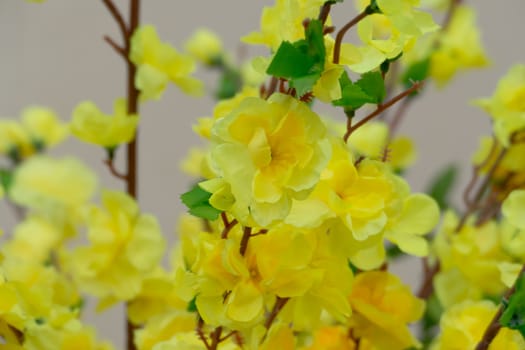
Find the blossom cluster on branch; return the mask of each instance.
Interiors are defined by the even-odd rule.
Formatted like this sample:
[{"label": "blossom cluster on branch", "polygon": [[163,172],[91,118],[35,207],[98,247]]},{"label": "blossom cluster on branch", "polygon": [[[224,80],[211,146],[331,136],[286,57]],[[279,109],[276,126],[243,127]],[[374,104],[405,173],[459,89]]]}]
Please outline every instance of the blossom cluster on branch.
[{"label": "blossom cluster on branch", "polygon": [[[20,119],[0,119],[0,194],[21,221],[0,244],[0,349],[113,349],[111,344],[97,339],[95,330],[81,321],[87,295],[96,300],[99,313],[122,302],[126,311],[127,348],[140,350],[331,349],[389,350],[418,349],[525,349],[525,65],[515,65],[499,83],[493,95],[473,102],[491,116],[494,136],[485,136],[473,158],[472,178],[464,192],[465,210],[455,210],[447,199],[456,175],[453,167],[439,174],[427,193],[413,193],[404,176],[417,157],[413,139],[396,131],[411,104],[419,99],[430,81],[442,88],[460,72],[488,65],[473,9],[462,1],[372,0],[355,1],[355,16],[346,23],[334,23],[330,14],[350,5],[342,0],[276,0],[274,5],[263,9],[259,29],[241,38],[244,43],[265,46],[270,54],[236,63],[225,50],[219,36],[204,28],[197,30],[180,51],[161,39],[153,25],[140,25],[140,0],[131,0],[128,19],[111,0],[101,0],[121,31],[123,43],[104,37],[127,66],[126,98],[115,98],[113,114],[106,114],[92,101],[80,102],[65,123],[46,107],[25,108]],[[194,97],[203,94],[205,85],[192,75],[199,65],[219,73],[215,108],[209,117],[199,118],[193,128],[206,145],[192,150],[181,166],[196,182],[180,199],[188,208],[177,226],[178,242],[171,252],[168,267],[161,264],[167,245],[155,215],[142,212],[137,196],[137,131],[142,123],[140,106],[163,97],[170,82]],[[45,153],[71,135],[102,150],[108,171],[126,185],[126,191],[102,188],[94,172],[75,157],[55,158]],[[423,262],[421,289],[416,293],[388,268],[393,261],[409,255]],[[117,153],[126,153],[127,171],[118,170],[114,162]],[[331,119],[318,111],[321,104],[334,107]],[[355,29],[354,43],[345,35]],[[433,14],[443,18],[438,26]]]}]

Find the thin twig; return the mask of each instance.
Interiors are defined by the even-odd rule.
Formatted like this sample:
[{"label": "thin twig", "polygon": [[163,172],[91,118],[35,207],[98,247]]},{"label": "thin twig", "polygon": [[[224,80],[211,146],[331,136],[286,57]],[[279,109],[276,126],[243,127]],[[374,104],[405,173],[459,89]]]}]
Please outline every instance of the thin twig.
[{"label": "thin twig", "polygon": [[222,221],[223,219],[224,228],[221,234],[221,237],[222,239],[226,239],[227,238],[229,233],[234,226],[238,223],[237,219],[232,220],[231,222],[229,221],[228,220],[225,212],[222,212],[221,215]]},{"label": "thin twig", "polygon": [[113,176],[124,181],[126,181],[128,180],[128,176],[118,171],[115,167],[113,159],[107,159],[103,161],[108,167],[108,168]]},{"label": "thin twig", "polygon": [[331,10],[332,3],[328,1],[322,5],[318,19],[319,20],[320,20],[323,25],[326,23],[328,17]]},{"label": "thin twig", "polygon": [[280,311],[283,309],[286,304],[290,299],[291,298],[285,298],[277,297],[273,308],[266,320],[264,325],[267,331],[268,331],[275,320]]},{"label": "thin twig", "polygon": [[375,117],[379,115],[384,111],[399,101],[408,96],[422,87],[423,82],[414,82],[412,86],[408,89],[397,95],[387,102],[383,104],[378,104],[377,109],[354,125],[348,128],[343,138],[346,143],[352,132],[353,132],[369,121]]},{"label": "thin twig", "polygon": [[129,32],[124,20],[124,19],[121,13],[113,2],[112,0],[102,0],[113,17],[117,23],[122,34],[124,40],[128,39]]},{"label": "thin twig", "polygon": [[252,228],[250,227],[244,227],[243,230],[243,234],[240,245],[240,253],[243,257],[245,254],[248,246],[248,242],[251,236],[251,232]]},{"label": "thin twig", "polygon": [[199,316],[198,318],[196,332],[198,336],[204,344],[204,345],[207,350],[211,350],[210,344],[209,344],[203,331],[204,322],[203,321],[201,317]]},{"label": "thin twig", "polygon": [[417,294],[418,297],[427,300],[432,294],[434,290],[433,287],[433,280],[435,276],[440,270],[440,265],[439,260],[435,265],[431,267],[429,265],[428,258],[423,258],[422,260],[423,264],[424,278],[423,282]]},{"label": "thin twig", "polygon": [[[491,321],[487,327],[484,333],[482,338],[476,346],[475,350],[487,350],[494,339],[497,335],[502,326],[500,323],[500,319],[504,311],[505,306],[501,303],[496,313]],[[506,292],[503,299],[508,301],[510,297],[515,293],[516,287],[517,282],[521,276],[525,273],[525,264],[524,264],[516,280],[511,288]]]},{"label": "thin twig", "polygon": [[340,59],[340,53],[342,41],[347,31],[362,20],[370,14],[365,10],[359,14],[339,30],[336,36],[335,45],[334,43],[333,59],[333,63],[338,64]]},{"label": "thin twig", "polygon": [[106,35],[106,36],[103,37],[106,42],[121,56],[127,61],[128,60],[128,56],[125,48],[119,45],[110,37]]}]

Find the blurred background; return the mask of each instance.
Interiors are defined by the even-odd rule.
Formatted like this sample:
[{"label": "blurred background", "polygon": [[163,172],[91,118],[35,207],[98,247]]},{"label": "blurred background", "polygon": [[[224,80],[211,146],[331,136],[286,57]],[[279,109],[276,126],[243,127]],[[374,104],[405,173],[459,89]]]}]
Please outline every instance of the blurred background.
[{"label": "blurred background", "polygon": [[[50,106],[65,120],[69,120],[72,109],[81,101],[91,100],[107,112],[111,112],[113,100],[125,95],[125,67],[123,61],[101,38],[107,34],[119,41],[120,35],[114,22],[101,1],[75,0],[49,0],[43,4],[33,4],[20,0],[0,0],[0,117],[17,117],[23,108],[30,105]],[[460,74],[442,91],[429,85],[423,97],[413,104],[400,129],[400,134],[410,135],[415,140],[419,155],[417,162],[406,175],[414,191],[424,191],[434,174],[451,163],[462,165],[459,180],[452,198],[457,207],[462,208],[461,193],[470,176],[470,157],[477,147],[479,135],[491,134],[488,116],[468,103],[472,98],[491,95],[498,79],[515,63],[525,63],[525,47],[521,39],[525,29],[525,0],[477,0],[465,2],[477,8],[478,19],[487,53],[492,62],[489,68]],[[202,143],[190,130],[197,117],[211,115],[214,103],[211,97],[196,99],[186,96],[172,85],[160,101],[147,103],[141,107],[139,194],[140,204],[144,212],[154,213],[159,219],[166,237],[173,243],[177,218],[184,209],[179,201],[179,195],[187,190],[191,180],[180,172],[178,165],[191,147]],[[240,37],[258,28],[262,6],[273,4],[272,0],[237,0],[205,1],[143,0],[141,23],[155,24],[161,38],[182,50],[183,42],[201,25],[210,28],[223,39],[225,47],[234,54],[241,50]],[[102,150],[71,139],[52,153],[59,155],[71,154],[80,157],[99,174],[102,187],[123,189],[123,184],[112,178],[102,162],[105,156]],[[116,308],[99,318],[87,309],[86,316],[91,323],[96,323],[101,336],[113,340],[117,349],[123,348],[122,309]],[[394,267],[408,283],[415,285],[420,267],[418,261],[407,259]],[[340,26],[356,14],[351,0],[333,10],[333,23]],[[0,225],[8,231],[14,224],[14,216],[4,203],[0,203]],[[216,74],[201,69],[197,76],[205,80],[210,95],[216,87]],[[250,47],[243,51],[248,56],[265,51]],[[127,13],[127,0],[114,0]],[[123,151],[117,155],[117,166],[122,167]]]}]

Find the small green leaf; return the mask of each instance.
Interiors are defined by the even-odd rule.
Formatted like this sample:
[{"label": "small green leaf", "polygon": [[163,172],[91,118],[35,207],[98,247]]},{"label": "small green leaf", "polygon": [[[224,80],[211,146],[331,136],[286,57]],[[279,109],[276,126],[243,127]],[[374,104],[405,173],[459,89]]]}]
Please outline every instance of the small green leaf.
[{"label": "small green leaf", "polygon": [[456,182],[459,170],[456,165],[452,164],[447,167],[439,172],[432,181],[429,187],[427,192],[431,197],[435,199],[441,209],[445,209],[449,207],[449,200],[448,198]]},{"label": "small green leaf", "polygon": [[525,339],[525,274],[521,273],[516,282],[515,286],[515,290],[508,300],[508,303],[499,321],[502,326],[519,331]]},{"label": "small green leaf", "polygon": [[232,97],[241,89],[242,85],[242,81],[241,76],[239,72],[235,70],[226,68],[223,72],[219,80],[218,86],[215,92],[215,97],[219,100],[227,99]]},{"label": "small green leaf", "polygon": [[413,84],[414,81],[422,81],[426,79],[429,73],[430,65],[430,58],[427,58],[416,62],[409,66],[405,72],[402,77],[402,83],[406,88],[410,88]]},{"label": "small green leaf", "polygon": [[304,76],[300,78],[292,79],[290,82],[290,87],[294,88],[296,91],[297,96],[302,96],[308,92],[312,90],[312,88],[320,77],[322,75],[319,73],[315,73],[313,74]]},{"label": "small green leaf", "polygon": [[6,193],[8,193],[13,183],[14,179],[14,175],[12,170],[6,169],[0,169],[0,184],[4,189]]},{"label": "small green leaf", "polygon": [[197,217],[203,218],[209,220],[216,220],[220,214],[222,212],[214,207],[209,203],[209,199],[212,194],[204,190],[197,184],[189,191],[181,195],[181,199],[184,204],[189,208],[189,213]]},{"label": "small green leaf", "polygon": [[376,0],[371,0],[369,5],[366,7],[365,11],[368,15],[377,13],[381,13],[381,10],[378,5]]},{"label": "small green leaf", "polygon": [[367,94],[357,85],[352,84],[346,86],[342,91],[342,95],[341,99],[336,100],[331,103],[336,106],[341,106],[355,110],[367,103],[373,103],[376,101],[372,97]]},{"label": "small green leaf", "polygon": [[189,312],[197,312],[198,310],[197,311],[196,301],[196,297],[194,297],[188,304],[186,310]]},{"label": "small green leaf", "polygon": [[382,102],[386,95],[386,91],[384,81],[382,77],[381,72],[377,71],[369,72],[362,75],[360,80],[355,83],[368,95],[374,99],[374,103],[378,104]]},{"label": "small green leaf", "polygon": [[282,42],[272,60],[272,61],[267,69],[266,73],[274,76],[288,79],[295,78],[299,78],[309,74],[311,69],[315,63],[313,58],[304,53],[301,49],[286,41]]}]

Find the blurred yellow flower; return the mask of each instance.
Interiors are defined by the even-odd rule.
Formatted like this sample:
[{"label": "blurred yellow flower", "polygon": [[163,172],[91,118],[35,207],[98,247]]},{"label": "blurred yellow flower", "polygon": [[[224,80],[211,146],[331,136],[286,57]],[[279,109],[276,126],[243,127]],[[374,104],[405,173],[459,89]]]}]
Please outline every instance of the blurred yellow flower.
[{"label": "blurred yellow flower", "polygon": [[174,83],[186,93],[192,95],[201,95],[203,88],[203,83],[190,75],[195,69],[195,62],[191,57],[178,53],[175,48],[166,43],[161,42],[154,27],[150,25],[145,25],[138,28],[133,35],[131,39],[131,49],[129,58],[137,67],[137,73],[135,81],[135,86],[141,91],[141,99],[145,100],[152,99],[159,99],[170,81]]},{"label": "blurred yellow flower", "polygon": [[107,115],[100,111],[94,103],[87,101],[80,103],[73,112],[71,127],[71,132],[82,141],[98,145],[110,149],[114,149],[121,144],[130,142],[135,137],[135,133],[139,120],[138,115],[127,115],[126,99],[117,99],[114,104],[114,115]]},{"label": "blurred yellow flower", "polygon": [[206,28],[198,28],[185,43],[185,50],[196,59],[205,64],[209,65],[213,63],[214,61],[222,59],[223,49],[223,45],[221,39],[213,32]]}]

